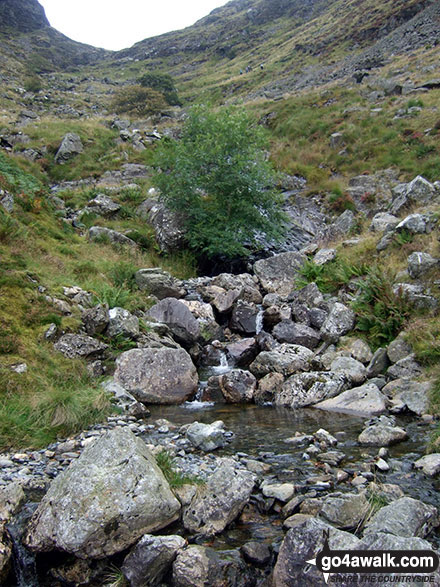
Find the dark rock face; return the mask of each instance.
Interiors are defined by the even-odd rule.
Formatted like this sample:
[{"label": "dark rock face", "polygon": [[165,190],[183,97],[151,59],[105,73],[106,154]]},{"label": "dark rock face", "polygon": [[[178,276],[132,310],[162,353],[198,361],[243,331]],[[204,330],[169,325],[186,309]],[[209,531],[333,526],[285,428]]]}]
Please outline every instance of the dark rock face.
[{"label": "dark rock face", "polygon": [[46,17],[44,9],[37,0],[0,0],[0,21],[2,29],[8,27],[21,32],[29,32],[43,28],[50,25]]}]

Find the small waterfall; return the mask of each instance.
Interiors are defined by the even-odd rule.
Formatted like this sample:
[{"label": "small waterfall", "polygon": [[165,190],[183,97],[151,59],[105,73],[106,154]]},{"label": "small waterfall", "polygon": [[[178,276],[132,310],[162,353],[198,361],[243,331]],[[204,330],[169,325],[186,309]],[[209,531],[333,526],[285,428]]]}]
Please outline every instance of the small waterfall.
[{"label": "small waterfall", "polygon": [[213,375],[220,375],[225,373],[231,370],[232,367],[229,365],[226,353],[222,351],[220,355],[220,362],[218,366],[216,366],[212,367]]},{"label": "small waterfall", "polygon": [[256,317],[256,333],[257,335],[260,334],[263,329],[263,324],[264,310],[262,309],[261,308]]},{"label": "small waterfall", "polygon": [[26,504],[17,516],[6,526],[13,545],[13,565],[16,578],[16,583],[17,587],[39,587],[39,583],[36,568],[35,555],[30,551],[24,547],[22,541],[25,530],[29,520],[38,504]]}]

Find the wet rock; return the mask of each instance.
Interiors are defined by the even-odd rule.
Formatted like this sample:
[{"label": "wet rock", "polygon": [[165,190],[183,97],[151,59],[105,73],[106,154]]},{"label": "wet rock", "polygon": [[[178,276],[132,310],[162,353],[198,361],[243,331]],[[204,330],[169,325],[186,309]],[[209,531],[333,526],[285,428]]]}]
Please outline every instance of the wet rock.
[{"label": "wet rock", "polygon": [[189,507],[184,511],[183,520],[184,527],[191,532],[210,536],[222,532],[240,513],[249,500],[255,481],[255,477],[250,471],[239,469],[236,462],[231,459],[224,459],[222,463],[218,468],[209,478],[205,486],[201,487],[193,499]]},{"label": "wet rock", "polygon": [[30,521],[25,539],[26,545],[34,551],[43,552],[61,550],[82,558],[101,558],[112,555],[129,547],[143,534],[166,527],[179,517],[180,505],[172,493],[166,480],[146,445],[127,428],[114,428],[87,446],[79,458],[53,480],[48,491]]},{"label": "wet rock", "polygon": [[257,327],[257,318],[259,311],[255,304],[249,303],[242,300],[238,300],[233,309],[230,325],[231,330],[238,332],[245,335],[251,335],[256,333]]},{"label": "wet rock", "polygon": [[239,367],[246,366],[250,364],[254,359],[258,351],[257,343],[255,338],[245,338],[236,342],[228,344],[226,347],[226,351],[228,356],[233,364]]},{"label": "wet rock", "polygon": [[261,379],[258,383],[258,388],[254,395],[254,400],[256,404],[261,405],[265,403],[272,402],[277,391],[280,389],[284,382],[284,376],[279,373],[269,373]]},{"label": "wet rock", "polygon": [[81,317],[83,325],[85,330],[88,335],[92,336],[103,333],[107,327],[109,322],[109,309],[107,304],[99,304],[92,308],[88,309],[83,312]]},{"label": "wet rock", "polygon": [[196,319],[186,305],[180,301],[173,298],[165,298],[151,308],[146,314],[147,318],[167,325],[178,342],[188,345],[194,344],[200,336],[200,326]]},{"label": "wet rock", "polygon": [[358,441],[362,444],[370,446],[389,446],[402,441],[408,438],[408,436],[405,430],[394,425],[394,420],[384,416],[383,416],[364,430],[359,436]]},{"label": "wet rock", "polygon": [[192,423],[188,428],[186,432],[186,436],[193,446],[207,452],[212,451],[218,448],[226,446],[226,440],[224,434],[225,431],[223,422],[219,421],[211,424],[205,424],[197,422]]},{"label": "wet rock", "polygon": [[180,551],[173,565],[172,582],[173,587],[221,587],[237,585],[241,585],[249,587],[255,584],[255,578],[252,572],[240,558],[238,552],[228,551],[223,552],[200,546],[191,546],[181,551]]},{"label": "wet rock", "polygon": [[293,409],[316,404],[328,398],[332,398],[340,394],[349,387],[349,381],[345,374],[328,372],[312,372],[308,373],[300,373],[292,376],[285,381],[279,392],[275,394],[275,404],[281,406],[289,407]]},{"label": "wet rock", "polygon": [[120,336],[128,338],[136,338],[139,334],[139,319],[128,311],[122,308],[116,307],[109,310],[109,322],[106,333],[108,337],[115,337]]},{"label": "wet rock", "polygon": [[191,398],[197,390],[198,378],[196,369],[188,353],[183,348],[175,349],[163,347],[156,348],[133,349],[123,353],[116,359],[115,381],[128,391],[140,402],[156,404],[179,404]]},{"label": "wet rock", "polygon": [[332,342],[337,342],[341,336],[345,335],[354,328],[355,320],[355,315],[353,311],[343,304],[336,302],[331,309],[329,314],[320,331],[322,337],[325,341]]},{"label": "wet rock", "polygon": [[223,328],[216,322],[212,306],[209,304],[194,300],[189,301],[187,300],[180,300],[190,311],[199,323],[200,337],[203,341],[204,344],[223,338]]},{"label": "wet rock", "polygon": [[282,544],[273,573],[273,587],[295,587],[299,586],[310,587],[325,585],[322,573],[314,566],[308,565],[307,561],[314,559],[323,548],[324,542],[324,532],[329,532],[329,545],[332,550],[348,550],[357,548],[360,541],[353,535],[335,528],[316,518],[305,518],[289,530]]},{"label": "wet rock", "polygon": [[280,373],[285,376],[288,376],[299,371],[306,371],[310,369],[310,363],[313,357],[313,352],[305,347],[298,345],[283,344],[278,346],[274,351],[264,351],[259,354],[249,368],[252,373],[257,377],[262,377],[272,372]]},{"label": "wet rock", "polygon": [[366,380],[367,376],[367,370],[363,364],[356,360],[350,357],[337,357],[331,364],[331,371],[336,372],[341,372],[345,374],[352,384],[362,384]]},{"label": "wet rock", "polygon": [[439,265],[439,260],[434,258],[430,254],[423,252],[415,252],[408,256],[408,272],[411,278],[415,279],[424,277],[433,269]]},{"label": "wet rock", "polygon": [[408,378],[416,378],[422,374],[422,368],[420,364],[415,360],[415,355],[411,354],[404,358],[399,360],[395,364],[388,368],[387,373],[388,376],[393,379]]},{"label": "wet rock", "polygon": [[321,338],[319,332],[303,324],[298,324],[288,320],[284,320],[276,325],[273,330],[273,335],[279,342],[299,345],[310,349],[314,349],[318,345]]},{"label": "wet rock", "polygon": [[55,156],[55,162],[58,164],[64,164],[76,155],[82,153],[84,149],[81,139],[76,133],[67,133],[64,137],[58,150]]},{"label": "wet rock", "polygon": [[68,358],[74,359],[79,358],[90,359],[100,357],[108,347],[103,343],[89,336],[77,334],[65,334],[54,344],[54,348]]},{"label": "wet rock", "polygon": [[261,542],[248,542],[241,547],[240,550],[245,560],[250,563],[259,566],[263,566],[270,562],[271,558],[271,553],[269,547],[265,544]]},{"label": "wet rock", "polygon": [[435,528],[439,525],[438,511],[434,506],[426,504],[418,500],[408,497],[403,497],[382,508],[366,523],[365,536],[381,532],[404,537],[417,537],[424,538]]},{"label": "wet rock", "polygon": [[146,534],[142,538],[124,560],[122,567],[124,575],[130,583],[131,587],[151,587],[160,585],[175,559],[179,551],[185,547],[186,542],[181,536],[155,536]]},{"label": "wet rock", "polygon": [[238,369],[234,369],[224,374],[219,379],[220,388],[225,399],[226,403],[243,403],[252,401],[257,385],[256,378],[248,371]]},{"label": "wet rock", "polygon": [[292,290],[294,282],[299,270],[305,262],[305,256],[296,252],[283,253],[264,259],[257,261],[254,265],[254,273],[259,279],[264,290],[268,293],[276,293],[282,296],[288,296]]},{"label": "wet rock", "polygon": [[414,462],[414,467],[417,469],[421,469],[427,476],[433,477],[437,476],[440,472],[440,453],[432,453],[421,458]]},{"label": "wet rock", "polygon": [[170,274],[160,268],[147,268],[136,271],[135,278],[136,284],[140,290],[145,291],[154,296],[160,300],[167,298],[182,298],[185,294],[185,289],[184,289],[181,281],[175,278]]},{"label": "wet rock", "polygon": [[392,408],[390,409],[394,412],[408,410],[420,416],[429,412],[430,404],[430,395],[432,387],[432,383],[415,381],[403,378],[394,380],[390,382],[382,388],[382,392],[391,400]]},{"label": "wet rock", "polygon": [[386,412],[385,396],[380,391],[375,384],[367,383],[360,387],[354,388],[343,392],[336,397],[324,401],[314,406],[320,409],[362,416],[374,416]]},{"label": "wet rock", "polygon": [[354,529],[360,526],[370,511],[371,506],[364,492],[356,494],[348,494],[346,493],[332,494],[324,499],[322,508],[320,512],[320,516],[337,528],[344,529]]},{"label": "wet rock", "polygon": [[121,233],[107,228],[98,226],[90,227],[88,234],[90,242],[91,241],[105,242],[106,241],[112,244],[119,245],[124,245],[137,248],[138,245],[133,240]]},{"label": "wet rock", "polygon": [[319,453],[317,456],[318,461],[321,462],[326,463],[333,467],[338,467],[345,457],[345,454],[340,451],[330,451],[328,452]]}]

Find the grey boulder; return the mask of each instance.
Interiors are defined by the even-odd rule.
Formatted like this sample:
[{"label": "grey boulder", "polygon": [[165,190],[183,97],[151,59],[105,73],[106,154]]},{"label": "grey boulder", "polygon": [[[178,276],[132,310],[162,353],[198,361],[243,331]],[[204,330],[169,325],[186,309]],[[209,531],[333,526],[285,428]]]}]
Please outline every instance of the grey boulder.
[{"label": "grey boulder", "polygon": [[103,558],[122,551],[137,541],[143,534],[164,528],[179,517],[180,505],[170,490],[169,485],[144,442],[138,438],[127,428],[115,428],[96,440],[85,449],[82,455],[52,481],[48,491],[30,521],[25,538],[25,545],[34,551],[43,552],[61,550],[82,558]]},{"label": "grey boulder", "polygon": [[135,278],[136,284],[140,290],[145,291],[150,294],[161,300],[167,298],[180,298],[185,294],[185,290],[182,286],[182,282],[160,268],[147,268],[136,271]]},{"label": "grey boulder", "polygon": [[225,459],[218,468],[208,479],[206,485],[200,488],[185,511],[183,517],[183,523],[185,528],[192,533],[196,533],[211,536],[222,532],[240,513],[249,500],[255,483],[255,475],[247,470],[239,469],[236,462],[231,459]]},{"label": "grey boulder", "polygon": [[252,373],[257,377],[263,377],[268,374],[275,372],[287,376],[291,375],[299,371],[306,371],[310,370],[311,361],[313,357],[313,352],[308,348],[298,345],[283,344],[279,346],[272,351],[261,351],[249,368]]},{"label": "grey boulder", "polygon": [[362,416],[374,416],[386,412],[386,407],[385,398],[376,385],[371,383],[367,383],[360,387],[350,389],[333,398],[325,400],[314,406],[320,409]]},{"label": "grey boulder", "polygon": [[132,349],[121,354],[116,361],[115,381],[128,391],[140,402],[156,404],[179,404],[191,398],[197,390],[198,378],[196,369],[188,353],[182,348],[177,349],[164,347],[156,348]]},{"label": "grey boulder", "polygon": [[366,526],[365,535],[382,532],[404,537],[418,537],[423,538],[427,536],[433,529],[439,525],[438,510],[433,506],[409,497],[403,497],[380,509],[369,521]]},{"label": "grey boulder", "polygon": [[79,358],[90,359],[100,357],[108,347],[103,343],[89,336],[77,334],[65,334],[54,344],[54,348],[68,358],[73,359]]},{"label": "grey boulder", "polygon": [[297,252],[286,252],[264,259],[257,261],[254,265],[254,274],[258,277],[263,288],[268,293],[276,293],[282,296],[288,296],[294,287],[294,283],[300,269],[306,260],[305,256]]},{"label": "grey boulder", "polygon": [[349,387],[349,380],[344,374],[328,372],[312,372],[296,374],[287,379],[279,391],[275,393],[275,405],[289,407],[293,409],[316,404],[326,399],[336,397]]},{"label": "grey boulder", "polygon": [[55,162],[58,164],[63,164],[67,162],[76,155],[82,153],[84,148],[80,137],[75,133],[67,133],[64,137],[57,152],[55,156]]},{"label": "grey boulder", "polygon": [[146,317],[151,320],[161,323],[166,324],[175,338],[180,342],[187,345],[191,345],[196,342],[200,335],[200,327],[197,320],[185,304],[173,298],[165,298],[155,305],[146,313]]},{"label": "grey boulder", "polygon": [[193,446],[207,452],[212,451],[225,446],[226,442],[224,434],[224,425],[222,421],[218,421],[211,424],[206,424],[197,422],[193,422],[187,429],[186,436]]},{"label": "grey boulder", "polygon": [[338,341],[340,337],[348,333],[354,328],[355,322],[355,312],[343,304],[336,302],[331,309],[330,312],[323,325],[320,332],[321,336],[325,341],[334,343]]}]

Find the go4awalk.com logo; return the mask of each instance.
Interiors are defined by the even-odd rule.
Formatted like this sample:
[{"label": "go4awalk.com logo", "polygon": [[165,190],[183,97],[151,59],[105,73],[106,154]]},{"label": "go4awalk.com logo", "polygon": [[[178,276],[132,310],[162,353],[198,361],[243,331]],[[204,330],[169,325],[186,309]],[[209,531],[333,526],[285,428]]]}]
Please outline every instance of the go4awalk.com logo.
[{"label": "go4awalk.com logo", "polygon": [[413,584],[434,583],[434,576],[430,575],[438,569],[440,561],[437,552],[430,550],[417,550],[413,551],[393,550],[368,551],[364,550],[330,550],[328,532],[326,532],[323,548],[315,558],[306,562],[315,566],[323,573],[325,582],[352,584]]}]

